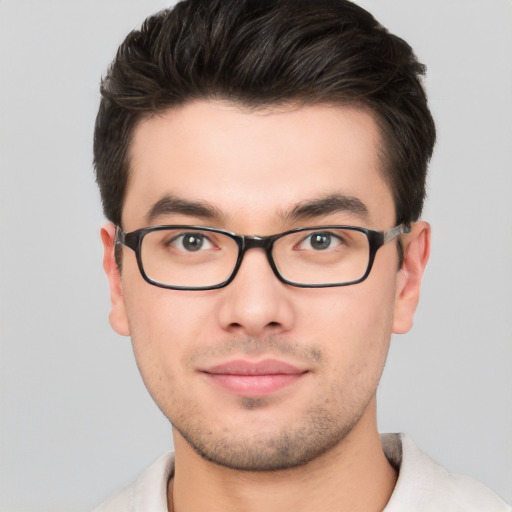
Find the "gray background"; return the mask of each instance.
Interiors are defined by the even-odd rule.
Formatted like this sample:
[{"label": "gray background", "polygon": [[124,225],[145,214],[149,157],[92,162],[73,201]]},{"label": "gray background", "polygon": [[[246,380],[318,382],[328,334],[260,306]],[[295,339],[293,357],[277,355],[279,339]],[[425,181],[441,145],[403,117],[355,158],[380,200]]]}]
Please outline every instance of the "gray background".
[{"label": "gray background", "polygon": [[[0,335],[0,510],[4,512],[55,512],[87,510],[133,478],[161,453],[171,448],[170,427],[150,399],[138,376],[128,340],[112,333],[107,320],[109,302],[106,280],[102,274],[99,228],[103,221],[91,166],[91,140],[98,99],[98,80],[125,34],[139,25],[144,17],[166,5],[162,0],[97,0],[84,2],[0,0],[0,228]],[[407,432],[434,458],[454,471],[472,475],[512,502],[512,176],[511,172],[512,102],[512,4],[510,0],[472,1],[361,0],[387,27],[410,42],[430,70],[426,83],[440,136],[431,169],[428,205],[424,216],[433,226],[433,249],[414,330],[409,334],[395,338],[380,390],[380,430]]]}]

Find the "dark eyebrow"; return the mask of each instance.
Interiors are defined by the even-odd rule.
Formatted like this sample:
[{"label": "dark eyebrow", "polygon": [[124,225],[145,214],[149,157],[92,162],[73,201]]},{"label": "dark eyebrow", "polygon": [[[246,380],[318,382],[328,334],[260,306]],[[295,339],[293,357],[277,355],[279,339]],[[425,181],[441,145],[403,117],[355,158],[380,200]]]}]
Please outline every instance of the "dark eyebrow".
[{"label": "dark eyebrow", "polygon": [[327,196],[298,203],[296,206],[284,215],[285,218],[296,221],[338,212],[346,212],[354,214],[364,218],[368,217],[368,210],[364,203],[358,198],[341,194],[332,194]]},{"label": "dark eyebrow", "polygon": [[152,206],[145,217],[145,221],[150,224],[158,217],[171,214],[180,214],[197,217],[202,217],[208,219],[219,219],[223,217],[222,213],[215,207],[205,202],[199,201],[193,201],[169,195],[165,195]]}]

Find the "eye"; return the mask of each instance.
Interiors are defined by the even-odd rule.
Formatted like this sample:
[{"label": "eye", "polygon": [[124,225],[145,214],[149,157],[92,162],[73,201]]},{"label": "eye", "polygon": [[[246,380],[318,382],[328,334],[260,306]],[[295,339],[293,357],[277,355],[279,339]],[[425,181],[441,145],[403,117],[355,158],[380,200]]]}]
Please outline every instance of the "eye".
[{"label": "eye", "polygon": [[196,252],[213,248],[213,246],[209,239],[203,234],[191,232],[182,234],[172,239],[169,243],[169,245],[179,250],[187,252]]},{"label": "eye", "polygon": [[338,246],[342,243],[341,239],[335,235],[329,232],[314,232],[304,239],[299,245],[299,249],[305,249],[307,250],[312,249],[316,251],[323,251],[328,249],[332,249]]}]

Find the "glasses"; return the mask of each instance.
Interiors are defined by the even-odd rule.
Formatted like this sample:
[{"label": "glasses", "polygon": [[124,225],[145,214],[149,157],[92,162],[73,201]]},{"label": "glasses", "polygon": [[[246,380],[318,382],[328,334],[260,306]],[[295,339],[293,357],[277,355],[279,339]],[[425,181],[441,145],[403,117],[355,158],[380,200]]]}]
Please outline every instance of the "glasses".
[{"label": "glasses", "polygon": [[125,233],[117,226],[115,243],[126,246],[134,251],[141,274],[148,283],[159,287],[180,290],[207,290],[221,288],[228,285],[236,276],[246,251],[255,248],[263,249],[274,273],[281,282],[297,287],[310,288],[345,286],[362,282],[369,275],[378,249],[401,234],[410,233],[410,224],[402,224],[385,231],[378,231],[352,226],[325,226],[301,228],[266,237],[238,235],[224,230],[209,227],[178,225],[152,226]]}]

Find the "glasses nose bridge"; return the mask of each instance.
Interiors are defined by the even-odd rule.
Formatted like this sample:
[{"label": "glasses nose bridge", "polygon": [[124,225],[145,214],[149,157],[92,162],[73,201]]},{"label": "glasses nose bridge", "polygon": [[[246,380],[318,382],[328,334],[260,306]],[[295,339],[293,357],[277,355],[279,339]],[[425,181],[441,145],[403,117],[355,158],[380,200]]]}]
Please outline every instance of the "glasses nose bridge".
[{"label": "glasses nose bridge", "polygon": [[240,249],[239,266],[242,264],[245,254],[248,250],[255,249],[260,249],[264,250],[268,261],[273,271],[275,271],[272,255],[272,248],[274,241],[274,237],[270,236],[260,237],[262,236],[248,236],[244,235],[240,237],[242,242]]},{"label": "glasses nose bridge", "polygon": [[251,249],[263,249],[266,253],[269,258],[271,257],[271,251],[273,243],[273,237],[269,236],[268,237],[254,236],[246,236],[242,236],[241,258],[243,258],[246,252]]}]

